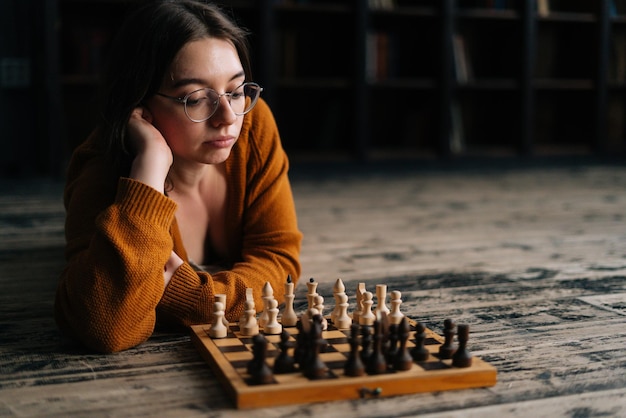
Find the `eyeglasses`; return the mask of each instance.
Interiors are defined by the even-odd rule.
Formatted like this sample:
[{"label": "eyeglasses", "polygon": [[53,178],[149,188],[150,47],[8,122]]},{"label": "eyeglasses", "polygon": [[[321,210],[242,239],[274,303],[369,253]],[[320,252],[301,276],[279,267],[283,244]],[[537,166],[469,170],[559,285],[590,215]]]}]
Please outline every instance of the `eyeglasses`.
[{"label": "eyeglasses", "polygon": [[172,96],[157,92],[156,94],[180,103],[184,104],[185,113],[190,120],[194,122],[202,122],[207,120],[213,116],[218,109],[221,97],[226,97],[233,111],[237,115],[244,115],[253,109],[263,89],[257,84],[252,82],[248,82],[241,85],[231,92],[227,92],[220,94],[209,88],[198,89],[188,94],[181,98]]}]

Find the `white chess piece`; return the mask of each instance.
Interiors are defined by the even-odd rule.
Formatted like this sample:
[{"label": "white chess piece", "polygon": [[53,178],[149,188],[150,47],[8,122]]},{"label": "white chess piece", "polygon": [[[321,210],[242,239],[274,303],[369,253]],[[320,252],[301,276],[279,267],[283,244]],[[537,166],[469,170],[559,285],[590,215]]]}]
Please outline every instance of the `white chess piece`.
[{"label": "white chess piece", "polygon": [[240,324],[240,331],[242,335],[247,336],[253,336],[258,334],[259,330],[258,323],[256,317],[256,312],[255,305],[253,300],[246,300],[245,305],[244,318]]},{"label": "white chess piece", "polygon": [[211,327],[209,330],[209,336],[212,338],[226,338],[228,330],[226,326],[225,327],[223,322],[224,310],[224,305],[220,302],[214,302],[213,318],[213,322]]},{"label": "white chess piece", "polygon": [[264,327],[268,320],[268,315],[267,311],[269,307],[269,302],[274,299],[273,293],[273,289],[270,283],[266,282],[264,286],[262,291],[263,309],[259,318],[258,323],[260,327]]},{"label": "white chess piece", "polygon": [[376,318],[372,310],[373,300],[373,294],[367,290],[363,295],[362,303],[363,307],[363,310],[359,317],[359,325],[366,325],[370,326],[373,325]]},{"label": "white chess piece", "polygon": [[400,310],[400,305],[402,304],[401,295],[400,291],[395,290],[391,292],[391,303],[390,301],[392,307],[391,312],[389,316],[389,320],[391,324],[399,324],[404,316]]},{"label": "white chess piece", "polygon": [[314,307],[314,298],[318,295],[316,290],[318,285],[318,283],[316,282],[311,278],[309,282],[306,283],[307,287],[307,295],[308,309],[310,309]]},{"label": "white chess piece", "polygon": [[363,311],[363,306],[362,302],[363,298],[363,295],[366,291],[365,283],[359,283],[357,287],[356,294],[356,305],[355,309],[353,313],[353,322],[359,324],[360,324],[360,316]]},{"label": "white chess piece", "polygon": [[[226,309],[226,295],[224,294],[216,294],[215,296],[215,300],[223,304],[224,310]],[[222,320],[224,324],[224,326],[228,328],[229,326],[229,322],[225,315],[222,318]]]},{"label": "white chess piece", "polygon": [[294,289],[294,282],[287,282],[285,285],[285,307],[282,314],[281,318],[281,322],[283,326],[290,327],[296,326],[298,319],[293,306],[295,296],[293,291]]},{"label": "white chess piece", "polygon": [[[245,297],[246,304],[243,306],[247,306],[247,301],[252,301],[252,305],[254,309],[255,309],[254,305],[253,290],[252,288],[246,288],[246,299]],[[247,321],[246,313],[245,309],[239,320],[239,325],[241,329],[246,323]],[[255,310],[255,315],[256,315],[256,311]],[[243,308],[246,309],[248,308]]]},{"label": "white chess piece", "polygon": [[271,299],[268,303],[267,316],[268,319],[266,324],[263,327],[264,334],[270,335],[274,335],[282,333],[282,325],[278,321],[278,313],[279,311],[277,307],[278,303],[275,299]]},{"label": "white chess piece", "polygon": [[333,310],[330,315],[331,320],[334,324],[339,315],[341,308],[339,305],[341,303],[340,300],[342,294],[345,294],[345,286],[340,278],[338,278],[335,283],[333,290],[333,294],[335,301],[335,305]]},{"label": "white chess piece", "polygon": [[382,284],[378,284],[376,287],[377,307],[376,305],[375,314],[377,317],[378,313],[384,313],[388,315],[390,312],[389,308],[386,306],[387,290],[387,285]]},{"label": "white chess piece", "polygon": [[352,323],[352,319],[347,312],[349,304],[348,301],[348,296],[344,293],[339,295],[339,304],[338,302],[339,311],[334,322],[333,322],[338,329],[349,329]]},{"label": "white chess piece", "polygon": [[323,311],[325,307],[324,304],[324,300],[323,296],[319,295],[316,295],[314,299],[314,307],[322,317],[321,325],[322,327],[322,331],[327,330],[328,326],[328,323],[324,315]]}]

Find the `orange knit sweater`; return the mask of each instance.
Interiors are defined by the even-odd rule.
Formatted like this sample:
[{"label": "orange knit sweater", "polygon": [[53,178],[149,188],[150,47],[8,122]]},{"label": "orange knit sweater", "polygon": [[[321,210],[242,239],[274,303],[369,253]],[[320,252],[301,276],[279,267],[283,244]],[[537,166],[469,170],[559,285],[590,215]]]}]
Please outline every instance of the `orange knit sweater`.
[{"label": "orange knit sweater", "polygon": [[[289,274],[296,281],[300,273],[299,254],[302,235],[298,230],[293,199],[288,177],[288,160],[282,148],[274,119],[266,103],[261,100],[245,118],[240,137],[225,165],[228,181],[226,226],[229,256],[228,269],[214,274],[195,271],[189,263],[176,222],[176,202],[144,184],[128,178],[115,178],[91,137],[76,150],[70,163],[65,193],[66,221],[66,265],[59,282],[55,304],[55,318],[61,330],[94,350],[105,352],[120,351],[140,344],[152,334],[157,321],[187,326],[191,324],[210,322],[215,294],[226,294],[226,317],[233,321],[242,315],[246,288],[253,288],[257,310],[262,308],[261,296],[264,283],[270,282],[279,301],[283,300],[285,280]],[[164,288],[163,269],[172,249],[186,262],[176,271],[168,286]]]}]

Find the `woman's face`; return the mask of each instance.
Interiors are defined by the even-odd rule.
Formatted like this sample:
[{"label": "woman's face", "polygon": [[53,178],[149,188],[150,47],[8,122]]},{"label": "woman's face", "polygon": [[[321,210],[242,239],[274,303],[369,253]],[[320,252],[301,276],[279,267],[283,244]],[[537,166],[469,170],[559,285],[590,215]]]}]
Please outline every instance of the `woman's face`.
[{"label": "woman's face", "polygon": [[[161,132],[172,151],[175,161],[208,164],[219,164],[227,159],[240,133],[244,116],[237,116],[231,108],[226,96],[220,97],[217,111],[205,122],[192,122],[185,113],[184,105],[168,98],[156,95],[147,101],[147,106],[153,117],[153,124]],[[204,38],[186,44],[175,57],[161,85],[159,92],[174,97],[181,98],[195,90],[208,87],[220,94],[233,91],[245,81],[245,75],[235,47],[228,41],[215,38]]]}]

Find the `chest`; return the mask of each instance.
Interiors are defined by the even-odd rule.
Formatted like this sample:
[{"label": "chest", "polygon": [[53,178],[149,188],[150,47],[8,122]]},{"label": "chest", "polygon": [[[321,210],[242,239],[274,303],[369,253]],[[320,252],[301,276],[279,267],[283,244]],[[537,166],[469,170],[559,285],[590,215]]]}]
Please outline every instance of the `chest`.
[{"label": "chest", "polygon": [[226,228],[227,198],[227,189],[225,181],[214,182],[212,187],[206,192],[193,195],[176,195],[172,197],[178,204],[176,216],[183,243],[189,259],[198,264],[210,263],[212,259],[218,259],[226,257],[228,250],[228,234]]}]

